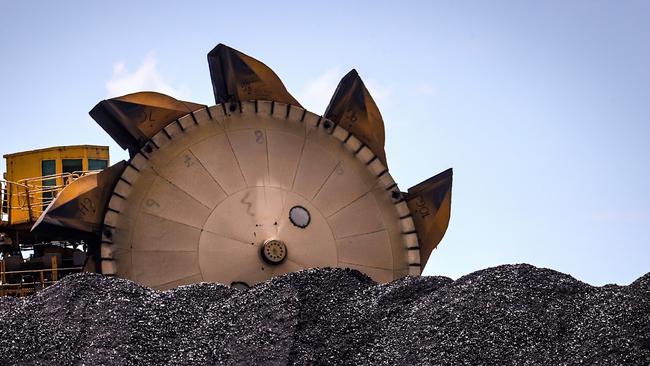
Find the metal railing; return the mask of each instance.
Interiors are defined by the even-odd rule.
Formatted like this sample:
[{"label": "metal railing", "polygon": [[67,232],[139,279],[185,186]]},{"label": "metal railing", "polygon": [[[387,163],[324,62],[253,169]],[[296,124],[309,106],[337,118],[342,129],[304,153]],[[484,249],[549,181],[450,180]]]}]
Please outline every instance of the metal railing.
[{"label": "metal railing", "polygon": [[94,174],[100,171],[78,171],[80,172],[65,173],[22,179],[16,182],[3,180],[0,180],[0,220],[11,224],[17,220],[12,220],[12,212],[27,212],[28,221],[34,221],[67,185],[87,174]]},{"label": "metal railing", "polygon": [[[61,274],[67,272],[80,272],[84,267],[77,267],[57,268],[57,257],[51,257],[51,268],[45,269],[34,269],[11,271],[6,271],[6,265],[4,260],[0,261],[0,296],[14,296],[23,297],[29,295],[52,285],[58,281]],[[19,278],[19,281],[13,282],[6,280],[13,278]]]}]

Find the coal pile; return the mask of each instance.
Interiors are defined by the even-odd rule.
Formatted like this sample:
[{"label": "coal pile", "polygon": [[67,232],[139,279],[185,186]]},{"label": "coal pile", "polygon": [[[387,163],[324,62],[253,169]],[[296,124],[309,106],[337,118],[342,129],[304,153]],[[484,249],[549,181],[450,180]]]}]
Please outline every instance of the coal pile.
[{"label": "coal pile", "polygon": [[276,278],[245,291],[215,284],[195,284],[160,293],[128,281],[89,274],[70,275],[54,286],[25,299],[0,298],[0,362],[4,365],[80,365],[217,365],[221,364],[266,365],[304,364],[351,365],[650,365],[650,273],[628,286],[593,287],[561,273],[528,265],[506,265],[476,272],[454,281],[443,277],[406,278],[380,286],[359,272],[341,269],[308,270]]}]

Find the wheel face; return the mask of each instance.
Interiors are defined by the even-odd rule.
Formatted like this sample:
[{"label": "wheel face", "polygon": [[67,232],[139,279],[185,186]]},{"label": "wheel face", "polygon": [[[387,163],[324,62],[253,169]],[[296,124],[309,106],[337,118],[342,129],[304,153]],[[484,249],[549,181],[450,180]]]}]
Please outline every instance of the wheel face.
[{"label": "wheel face", "polygon": [[351,134],[330,122],[302,109],[278,103],[257,101],[230,105],[218,105],[179,119],[154,136],[131,161],[114,190],[105,219],[102,249],[102,270],[156,288],[169,288],[184,284],[203,281],[252,285],[278,275],[306,268],[332,266],[360,269],[378,281],[384,282],[410,274],[419,274],[419,251],[407,249],[418,245],[406,204],[393,195],[396,185],[381,162]]}]

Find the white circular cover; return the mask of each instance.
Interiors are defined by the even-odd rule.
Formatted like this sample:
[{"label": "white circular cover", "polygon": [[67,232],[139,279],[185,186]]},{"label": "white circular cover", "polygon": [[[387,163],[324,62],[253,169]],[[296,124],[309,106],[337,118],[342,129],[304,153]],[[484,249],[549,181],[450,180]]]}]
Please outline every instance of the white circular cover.
[{"label": "white circular cover", "polygon": [[[105,226],[102,243],[102,271],[157,288],[169,288],[184,284],[205,281],[229,284],[242,282],[251,285],[285,273],[311,267],[346,267],[358,269],[380,282],[386,282],[402,276],[419,274],[419,253],[412,220],[405,203],[394,192],[399,190],[380,160],[356,138],[342,128],[304,109],[273,102],[253,101],[216,106],[197,111],[174,122],[155,135],[130,162],[115,188],[104,221]],[[276,239],[286,244],[286,258],[279,264],[272,264],[262,258],[261,249],[264,242]]]}]

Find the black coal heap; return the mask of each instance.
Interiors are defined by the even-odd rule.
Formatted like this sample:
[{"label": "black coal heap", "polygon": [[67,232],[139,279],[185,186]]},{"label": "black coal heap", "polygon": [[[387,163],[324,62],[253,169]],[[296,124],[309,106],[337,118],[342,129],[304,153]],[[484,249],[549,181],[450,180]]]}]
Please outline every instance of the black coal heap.
[{"label": "black coal heap", "polygon": [[230,364],[433,365],[650,365],[650,273],[628,286],[593,287],[561,273],[528,265],[505,265],[476,272],[454,281],[443,277],[421,277],[401,279],[388,284],[377,284],[358,271],[339,269],[306,270],[276,278],[247,290],[239,290],[216,284],[195,284],[160,293],[128,281],[92,274],[81,274],[67,277],[54,286],[23,300],[0,298],[0,363],[7,365],[29,364],[144,365]]}]

